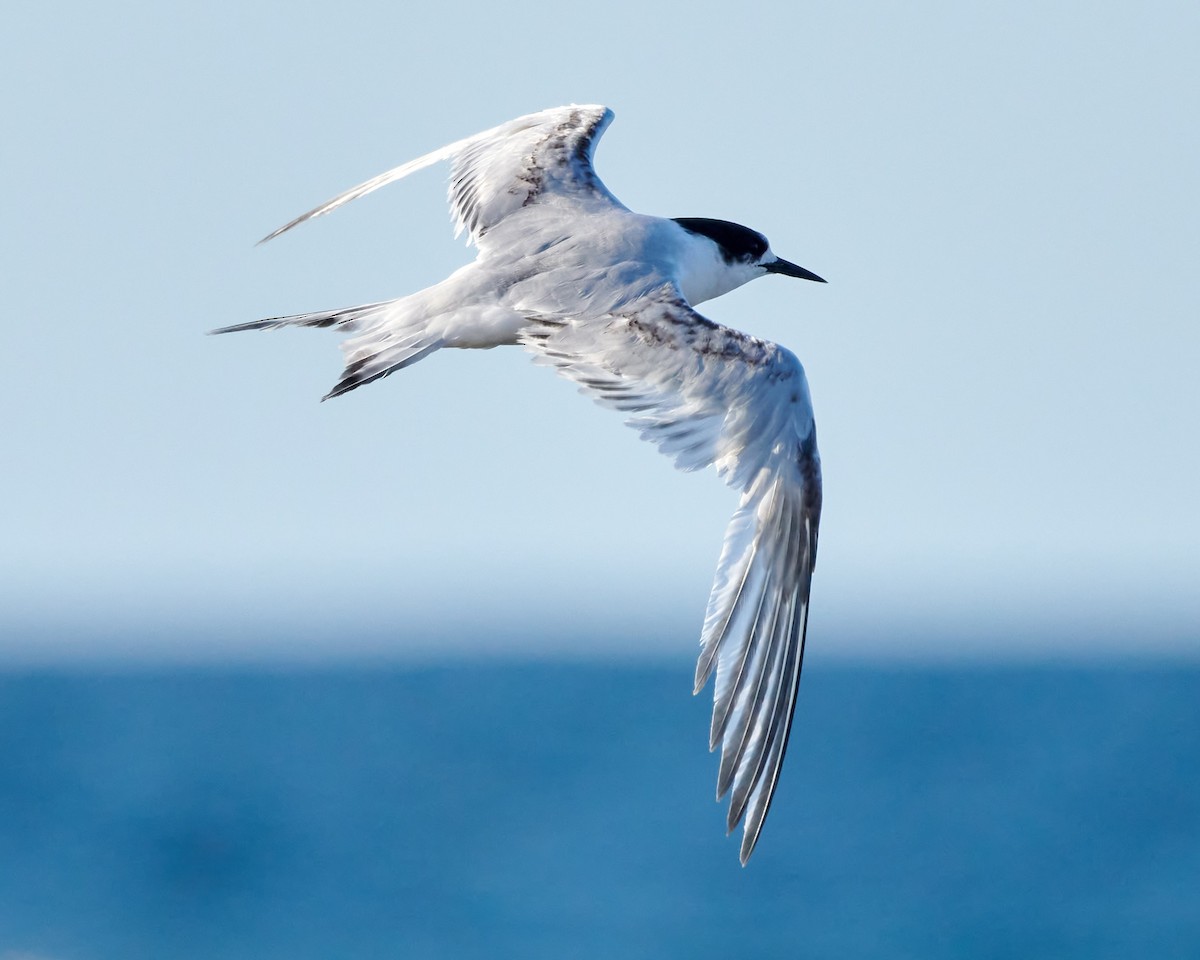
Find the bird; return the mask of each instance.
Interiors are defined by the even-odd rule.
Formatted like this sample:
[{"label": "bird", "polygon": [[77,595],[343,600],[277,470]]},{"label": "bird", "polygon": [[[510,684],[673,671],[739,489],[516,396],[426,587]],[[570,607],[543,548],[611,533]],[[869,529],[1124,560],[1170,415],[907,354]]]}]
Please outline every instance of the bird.
[{"label": "bird", "polygon": [[802,666],[822,498],[821,471],[809,386],[801,362],[786,348],[713,322],[694,307],[769,273],[825,283],[821,277],[774,254],[764,234],[739,224],[712,218],[663,218],[631,212],[608,189],[594,170],[593,151],[615,114],[601,105],[571,105],[535,112],[449,144],[353,187],[274,230],[260,244],[439,161],[451,163],[448,197],[457,237],[466,231],[477,259],[427,289],[394,300],[236,324],[213,333],[314,326],[343,333],[344,373],[324,399],[336,397],[394,373],[441,350],[520,346],[603,405],[628,415],[626,421],[685,472],[710,467],[741,496],[725,535],[701,631],[694,694],[715,674],[709,748],[720,751],[716,800],[729,796],[727,834],[744,824],[739,856],[743,867],[755,848],[776,790],[793,720]]}]

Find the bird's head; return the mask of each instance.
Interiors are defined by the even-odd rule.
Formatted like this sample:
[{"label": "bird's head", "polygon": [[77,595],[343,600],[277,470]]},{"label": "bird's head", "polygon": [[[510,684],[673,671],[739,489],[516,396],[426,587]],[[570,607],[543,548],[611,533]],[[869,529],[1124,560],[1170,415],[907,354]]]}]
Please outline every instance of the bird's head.
[{"label": "bird's head", "polygon": [[707,238],[715,248],[714,268],[706,271],[702,283],[700,277],[696,278],[699,296],[687,298],[693,304],[718,296],[764,274],[773,273],[825,283],[821,277],[798,265],[778,257],[772,252],[765,236],[747,227],[727,221],[707,218],[675,218],[674,222],[692,235]]}]

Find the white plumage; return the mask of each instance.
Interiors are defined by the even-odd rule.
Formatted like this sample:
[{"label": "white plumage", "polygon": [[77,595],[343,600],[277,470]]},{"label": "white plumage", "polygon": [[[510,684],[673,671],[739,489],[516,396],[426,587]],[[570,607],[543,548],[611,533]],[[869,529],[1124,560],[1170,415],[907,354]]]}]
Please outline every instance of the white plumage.
[{"label": "white plumage", "polygon": [[754,849],[775,790],[792,721],[802,662],[821,501],[821,478],[811,403],[803,369],[794,355],[779,346],[713,323],[696,313],[692,306],[770,272],[817,280],[815,275],[775,256],[760,233],[722,221],[647,217],[629,211],[605,188],[592,167],[592,151],[613,114],[602,106],[568,106],[524,116],[401,165],[326,202],[271,233],[266,240],[436,162],[451,160],[450,205],[459,232],[466,230],[479,251],[477,259],[435,286],[398,300],[237,325],[216,332],[296,326],[331,327],[352,335],[342,344],[347,366],[331,397],[392,373],[442,348],[483,348],[519,343],[601,403],[630,415],[627,421],[685,471],[711,466],[742,498],[727,532],[703,627],[695,691],[716,673],[710,746],[721,746],[718,798],[731,791],[729,830],[744,818],[743,864]]}]

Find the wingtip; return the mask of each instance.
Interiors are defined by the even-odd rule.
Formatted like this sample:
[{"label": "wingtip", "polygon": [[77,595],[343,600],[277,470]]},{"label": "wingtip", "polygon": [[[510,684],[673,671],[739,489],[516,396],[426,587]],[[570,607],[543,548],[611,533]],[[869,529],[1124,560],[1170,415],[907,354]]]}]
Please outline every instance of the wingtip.
[{"label": "wingtip", "polygon": [[[756,847],[758,836],[758,831],[752,835],[749,831],[744,831],[739,850],[739,862],[742,867],[746,867]],[[727,823],[726,837],[731,836],[737,828],[738,822]]]},{"label": "wingtip", "polygon": [[753,830],[748,828],[744,831],[743,838],[739,852],[739,858],[742,866],[745,867],[755,850],[762,828],[762,824],[760,821]]},{"label": "wingtip", "polygon": [[260,247],[272,240],[276,238],[297,224],[293,222],[276,229],[266,235],[254,243],[255,248]]}]

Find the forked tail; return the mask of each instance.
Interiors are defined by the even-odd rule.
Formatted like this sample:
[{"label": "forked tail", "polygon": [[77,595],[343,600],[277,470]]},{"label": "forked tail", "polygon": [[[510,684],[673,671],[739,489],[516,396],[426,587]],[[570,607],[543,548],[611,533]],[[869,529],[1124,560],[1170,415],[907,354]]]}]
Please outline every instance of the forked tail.
[{"label": "forked tail", "polygon": [[340,344],[347,362],[341,378],[323,400],[339,396],[416,362],[443,346],[445,340],[430,333],[424,319],[414,320],[406,298],[340,309],[267,319],[220,328],[210,332],[217,334],[255,330],[272,330],[295,326],[333,329],[355,335]]}]

